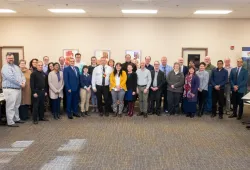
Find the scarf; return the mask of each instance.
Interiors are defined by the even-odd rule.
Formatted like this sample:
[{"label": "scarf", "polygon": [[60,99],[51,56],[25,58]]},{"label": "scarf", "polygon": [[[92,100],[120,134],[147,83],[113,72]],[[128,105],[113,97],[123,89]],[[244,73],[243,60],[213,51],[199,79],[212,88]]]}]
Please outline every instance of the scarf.
[{"label": "scarf", "polygon": [[187,75],[185,78],[184,90],[183,97],[192,98],[191,93],[191,86],[192,78],[193,76],[191,75]]}]

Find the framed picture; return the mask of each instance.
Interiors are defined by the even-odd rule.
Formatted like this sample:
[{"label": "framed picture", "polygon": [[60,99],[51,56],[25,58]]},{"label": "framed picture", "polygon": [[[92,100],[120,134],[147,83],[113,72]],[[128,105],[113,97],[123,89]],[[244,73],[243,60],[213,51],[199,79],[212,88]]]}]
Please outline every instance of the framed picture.
[{"label": "framed picture", "polygon": [[109,50],[95,50],[94,55],[97,59],[98,60],[100,60],[101,57],[105,57],[108,61],[110,59],[110,55],[111,51]]},{"label": "framed picture", "polygon": [[77,49],[63,49],[63,55],[65,58],[69,57],[67,58],[71,57],[75,57],[75,54],[79,52],[79,50]]},{"label": "framed picture", "polygon": [[0,70],[2,66],[2,65],[6,64],[6,59],[5,57],[7,53],[12,53],[14,56],[14,64],[18,65],[20,59],[24,59],[24,47],[22,46],[3,46],[1,47],[0,48]]},{"label": "framed picture", "polygon": [[125,55],[129,54],[131,56],[131,60],[135,65],[136,63],[137,68],[141,67],[138,65],[140,65],[141,57],[141,51],[139,50],[125,50]]}]

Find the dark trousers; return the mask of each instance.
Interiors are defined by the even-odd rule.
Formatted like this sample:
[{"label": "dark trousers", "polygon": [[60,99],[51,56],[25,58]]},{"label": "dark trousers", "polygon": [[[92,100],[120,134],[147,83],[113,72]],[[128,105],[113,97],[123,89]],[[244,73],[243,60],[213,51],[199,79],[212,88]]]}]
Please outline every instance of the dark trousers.
[{"label": "dark trousers", "polygon": [[38,97],[36,97],[32,96],[33,110],[33,121],[37,121],[39,119],[37,118],[42,119],[44,118],[44,108],[45,110],[44,105],[45,95],[45,91],[37,91],[37,93]]},{"label": "dark trousers", "polygon": [[57,99],[51,99],[51,104],[52,112],[54,116],[59,116],[60,114],[60,104],[61,98],[58,97]]},{"label": "dark trousers", "polygon": [[161,90],[154,91],[150,90],[150,96],[148,102],[149,100],[150,106],[150,110],[154,112],[155,113],[160,113],[161,111],[160,107],[161,108],[160,104]]},{"label": "dark trousers", "polygon": [[67,106],[66,108],[67,102],[67,93],[65,87],[63,90],[63,108],[65,112],[66,110]]},{"label": "dark trousers", "polygon": [[98,109],[100,113],[103,113],[104,112],[103,107],[102,96],[103,96],[105,104],[105,111],[107,111],[108,113],[109,107],[109,86],[100,86],[96,85],[97,93],[96,91],[97,101]]},{"label": "dark trousers", "polygon": [[238,117],[241,118],[243,114],[243,110],[244,104],[242,99],[241,99],[244,95],[244,93],[234,92],[233,90],[232,94],[233,110],[233,114],[236,115],[237,115],[237,110],[239,105]]},{"label": "dark trousers", "polygon": [[160,105],[162,102],[162,96],[164,98],[163,105],[163,107],[164,111],[169,109],[168,106],[168,96],[167,85],[166,83],[163,87],[162,85],[162,89],[160,99]]},{"label": "dark trousers", "polygon": [[202,115],[204,111],[207,98],[207,95],[208,91],[206,90],[202,90],[202,92],[198,91],[198,95],[199,109],[199,114]]},{"label": "dark trousers", "polygon": [[79,102],[78,96],[79,98],[79,91],[72,91],[70,92],[71,93],[67,92],[67,105],[66,103],[67,107],[67,115],[69,116],[73,116],[73,114],[77,114]]},{"label": "dark trousers", "polygon": [[167,97],[169,112],[170,114],[174,114],[179,112],[179,104],[181,93],[177,92],[168,91],[168,99]]},{"label": "dark trousers", "polygon": [[29,118],[28,114],[29,116],[28,112],[29,114],[29,105],[20,105],[19,110],[19,116],[21,120],[26,120]]},{"label": "dark trousers", "polygon": [[217,103],[219,103],[219,115],[221,115],[222,117],[223,113],[224,99],[224,89],[220,89],[220,90],[213,89],[212,94],[212,114],[215,115],[216,115],[217,107]]}]

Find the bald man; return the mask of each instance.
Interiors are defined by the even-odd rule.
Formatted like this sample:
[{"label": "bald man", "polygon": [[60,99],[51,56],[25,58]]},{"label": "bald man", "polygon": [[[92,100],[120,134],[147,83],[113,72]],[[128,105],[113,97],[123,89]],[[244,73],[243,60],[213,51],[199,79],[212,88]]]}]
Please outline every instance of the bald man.
[{"label": "bald man", "polygon": [[[165,81],[166,79],[166,78],[169,72],[173,70],[173,67],[167,64],[167,57],[165,56],[164,55],[161,59],[161,61],[160,70],[163,71],[163,72],[165,76]],[[168,113],[168,108],[167,93],[167,83],[166,81],[162,87],[162,95],[160,95],[164,97],[164,100],[163,109],[165,113]],[[162,99],[163,98],[159,99],[162,100]],[[160,102],[161,104],[161,101]]]},{"label": "bald man", "polygon": [[184,78],[188,72],[188,67],[184,65],[183,66],[184,60],[181,56],[179,59],[178,57],[178,62],[180,65],[180,73],[181,71],[184,75]]},{"label": "bald man", "polygon": [[[231,86],[229,80],[229,78],[228,81],[225,86],[225,90],[226,102],[226,112],[230,112],[231,100]],[[231,70],[232,68],[230,64],[231,64],[231,62],[230,58],[225,58],[224,61],[225,66],[224,67],[228,72],[228,78],[230,77]]]},{"label": "bald man", "polygon": [[[213,88],[211,84],[211,82],[209,82],[208,87],[207,101],[205,107],[205,113],[210,114],[212,113],[212,92]],[[205,69],[209,74],[210,78],[211,76],[212,70],[216,68],[215,66],[211,64],[211,60],[210,56],[206,56],[204,59],[205,65],[206,63],[206,67]]]}]

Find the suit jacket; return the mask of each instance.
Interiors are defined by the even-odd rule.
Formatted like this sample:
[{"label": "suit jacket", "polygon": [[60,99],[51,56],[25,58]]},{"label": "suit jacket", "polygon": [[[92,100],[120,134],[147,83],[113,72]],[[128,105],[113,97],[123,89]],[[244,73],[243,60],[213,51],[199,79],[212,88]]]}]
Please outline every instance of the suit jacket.
[{"label": "suit jacket", "polygon": [[77,76],[76,74],[74,70],[73,70],[71,66],[67,66],[69,67],[64,68],[63,74],[65,87],[67,92],[69,90],[73,91],[77,91],[79,90],[80,74],[78,67],[74,66],[75,69],[77,73]]},{"label": "suit jacket", "polygon": [[188,68],[188,67],[183,65],[183,70],[184,78],[187,74],[189,69]]},{"label": "suit jacket", "polygon": [[[165,75],[164,74],[160,69],[157,76],[157,86],[159,90],[161,90],[163,85],[165,84]],[[152,80],[150,88],[151,87],[153,87],[154,77],[155,79],[155,70],[152,70],[151,73]]]},{"label": "suit jacket", "polygon": [[236,85],[238,85],[238,92],[241,93],[245,93],[247,90],[248,75],[248,71],[244,68],[242,67],[239,73],[238,74],[237,80],[236,81],[236,76],[237,68],[233,68],[231,71],[230,76],[230,82],[232,91],[234,91],[234,88],[232,88]]},{"label": "suit jacket", "polygon": [[[62,71],[59,72],[60,76],[60,81],[58,81],[58,79],[57,74],[53,71],[51,71],[48,76],[49,91],[49,95],[51,99],[57,99],[58,97],[63,98],[63,90],[64,86],[63,75]],[[59,94],[56,93],[58,90]]]}]

